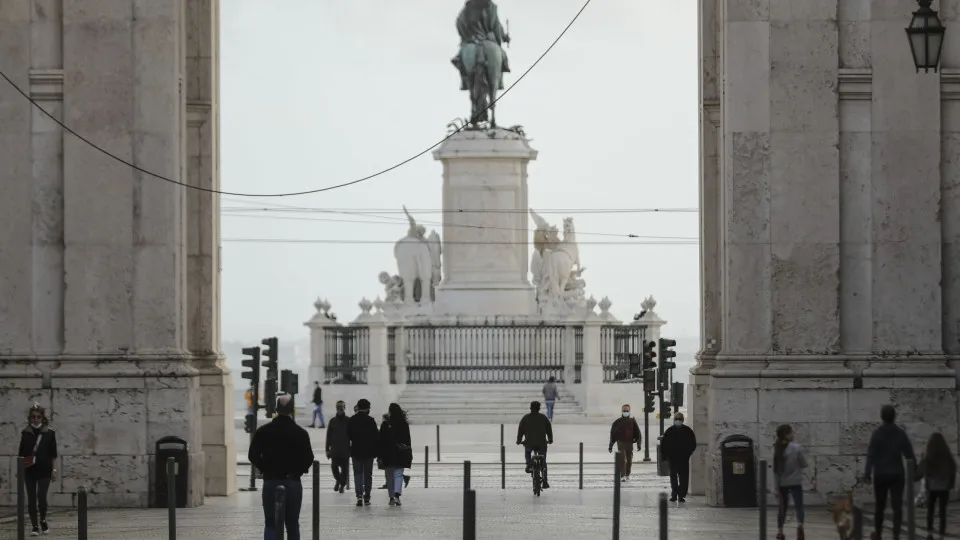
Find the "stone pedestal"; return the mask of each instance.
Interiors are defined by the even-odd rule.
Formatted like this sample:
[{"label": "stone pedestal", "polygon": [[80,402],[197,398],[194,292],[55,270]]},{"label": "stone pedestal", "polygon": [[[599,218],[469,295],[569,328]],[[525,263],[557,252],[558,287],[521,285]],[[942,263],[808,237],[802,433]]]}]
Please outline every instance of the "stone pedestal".
[{"label": "stone pedestal", "polygon": [[437,291],[434,313],[438,315],[531,315],[536,313],[535,291],[528,278],[529,250],[527,184],[527,164],[538,156],[521,134],[499,128],[491,130],[465,130],[445,141],[434,153],[434,158],[443,162],[443,250],[442,257],[443,279]]}]

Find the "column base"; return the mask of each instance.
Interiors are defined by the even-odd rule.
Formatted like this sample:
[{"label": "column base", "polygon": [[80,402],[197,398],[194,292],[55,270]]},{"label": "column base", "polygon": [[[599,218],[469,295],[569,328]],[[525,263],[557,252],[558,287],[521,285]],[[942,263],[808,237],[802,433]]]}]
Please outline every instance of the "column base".
[{"label": "column base", "polygon": [[532,316],[537,314],[536,293],[533,287],[527,284],[508,285],[504,284],[455,284],[451,285],[441,284],[437,290],[434,306],[434,315],[500,316]]},{"label": "column base", "polygon": [[195,358],[193,364],[200,372],[200,383],[202,422],[203,451],[205,455],[205,471],[204,494],[208,496],[226,496],[237,492],[237,475],[235,429],[234,392],[229,370],[225,366],[225,357],[216,354],[203,358]]},{"label": "column base", "polygon": [[[187,440],[190,460],[188,478],[188,507],[203,505],[205,464],[201,435],[201,406],[199,372],[188,365],[189,356],[173,352],[152,354],[103,357],[59,355],[40,359],[0,362],[0,384],[3,390],[0,406],[0,427],[15,440],[24,425],[27,410],[32,402],[38,402],[47,409],[52,429],[57,431],[60,458],[59,477],[50,488],[50,506],[73,506],[78,488],[85,485],[90,492],[89,505],[103,507],[145,507],[152,503],[155,490],[155,449],[158,438],[171,435]],[[3,445],[0,451],[0,505],[14,503],[15,487],[11,481],[16,471],[15,445]]]}]

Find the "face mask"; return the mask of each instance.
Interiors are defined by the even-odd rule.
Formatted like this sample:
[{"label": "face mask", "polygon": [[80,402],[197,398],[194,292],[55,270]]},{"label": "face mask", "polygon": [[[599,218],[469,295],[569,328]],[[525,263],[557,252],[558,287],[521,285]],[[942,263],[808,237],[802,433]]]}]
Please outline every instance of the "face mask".
[{"label": "face mask", "polygon": [[35,429],[40,429],[42,426],[42,424],[40,423],[30,423],[31,427]]},{"label": "face mask", "polygon": [[630,416],[630,412],[624,411],[626,412],[622,412],[622,416],[625,418],[628,418]]},{"label": "face mask", "polygon": [[679,420],[675,420],[674,423],[675,426],[678,427],[683,425],[683,422]]}]

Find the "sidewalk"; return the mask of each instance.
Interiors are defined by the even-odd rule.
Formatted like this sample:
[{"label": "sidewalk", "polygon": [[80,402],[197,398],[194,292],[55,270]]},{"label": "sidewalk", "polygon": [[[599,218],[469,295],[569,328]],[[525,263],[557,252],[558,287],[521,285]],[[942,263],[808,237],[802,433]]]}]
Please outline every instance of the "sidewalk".
[{"label": "sidewalk", "polygon": [[[952,501],[947,512],[947,533],[944,538],[960,539],[960,504]],[[915,508],[915,524],[918,538],[926,538],[927,508]],[[874,529],[875,517],[875,509],[873,503],[863,505],[864,519],[864,531],[866,536]],[[892,529],[892,513],[888,507],[884,516],[885,536],[889,536]],[[905,507],[903,517],[903,535],[906,531],[907,515]],[[939,514],[934,515],[934,529],[938,531],[939,523]]]}]

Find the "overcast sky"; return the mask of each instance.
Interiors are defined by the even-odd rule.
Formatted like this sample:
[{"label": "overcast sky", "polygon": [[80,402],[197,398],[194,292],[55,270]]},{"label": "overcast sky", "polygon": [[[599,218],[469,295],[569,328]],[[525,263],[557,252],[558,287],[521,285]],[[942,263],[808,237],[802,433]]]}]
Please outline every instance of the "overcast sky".
[{"label": "overcast sky", "polygon": [[[658,300],[657,312],[670,322],[663,333],[684,339],[699,337],[699,251],[695,243],[650,245],[657,239],[627,239],[625,234],[690,239],[698,237],[697,29],[695,0],[594,0],[575,25],[542,62],[497,104],[500,125],[522,124],[540,156],[529,166],[529,204],[555,225],[572,215],[577,228],[588,294],[612,299],[614,314],[627,321],[649,294]],[[459,42],[454,23],[461,0],[417,0],[411,3],[382,0],[232,0],[221,3],[221,84],[222,190],[261,193],[302,191],[350,181],[384,169],[427,149],[445,136],[448,121],[469,115],[469,102],[450,61]],[[268,335],[296,340],[307,335],[302,323],[313,315],[313,299],[327,297],[341,320],[357,316],[359,299],[383,294],[376,275],[383,269],[396,274],[392,243],[407,233],[401,207],[405,203],[423,225],[439,231],[442,166],[428,153],[398,169],[358,185],[310,196],[263,199],[223,196],[222,322],[224,339],[257,340]],[[553,41],[583,4],[583,0],[500,0],[501,20],[508,20],[513,40],[508,52],[513,71],[505,82],[511,85]],[[306,240],[315,242],[255,243],[254,239]],[[321,210],[357,212],[365,215],[328,213]],[[632,245],[595,244],[623,241]]]}]

